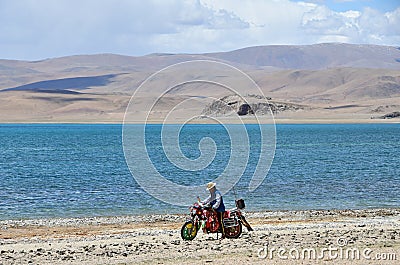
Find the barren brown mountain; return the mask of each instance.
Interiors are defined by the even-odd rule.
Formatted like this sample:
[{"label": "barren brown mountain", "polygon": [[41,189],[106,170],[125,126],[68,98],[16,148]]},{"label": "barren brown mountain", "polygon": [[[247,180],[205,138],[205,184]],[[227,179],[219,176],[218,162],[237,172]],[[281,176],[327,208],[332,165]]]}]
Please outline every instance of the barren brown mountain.
[{"label": "barren brown mountain", "polygon": [[[37,61],[22,61],[0,60],[0,122],[122,122],[125,110],[130,98],[137,87],[148,77],[155,72],[169,65],[190,60],[216,60],[236,66],[255,80],[271,103],[283,106],[276,111],[275,117],[278,122],[372,122],[385,121],[398,122],[400,118],[379,119],[385,115],[400,111],[400,48],[386,46],[341,44],[334,43],[303,46],[268,46],[252,47],[224,53],[192,54],[154,54],[138,57],[109,54],[89,55],[81,55]],[[173,75],[159,80],[158,85],[146,92],[138,107],[138,122],[145,116],[140,110],[160,95],[164,84],[173,82]],[[200,84],[193,86],[185,92],[195,91],[207,96],[221,98],[228,95],[216,94],[212,86]],[[208,106],[201,98],[186,111],[193,115],[201,115]],[[163,99],[163,111],[169,111],[177,104],[179,96],[175,94]],[[240,93],[246,94],[246,87],[239,88]],[[192,70],[187,68],[187,76],[193,76]]]}]

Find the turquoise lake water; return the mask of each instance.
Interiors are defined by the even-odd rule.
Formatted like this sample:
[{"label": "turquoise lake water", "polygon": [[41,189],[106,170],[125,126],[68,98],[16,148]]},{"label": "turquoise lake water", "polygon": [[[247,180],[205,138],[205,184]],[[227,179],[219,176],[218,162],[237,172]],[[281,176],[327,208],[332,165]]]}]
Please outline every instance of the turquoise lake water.
[{"label": "turquoise lake water", "polygon": [[[149,213],[187,213],[187,208],[168,205],[153,198],[142,190],[131,175],[125,160],[122,145],[122,125],[20,124],[1,124],[0,129],[0,219],[38,218],[47,217],[68,217],[129,215]],[[249,125],[251,153],[245,173],[236,187],[236,192],[245,199],[247,209],[252,211],[259,210],[340,209],[348,208],[357,209],[384,207],[400,207],[400,157],[400,124],[345,124],[339,125],[276,125],[276,154],[270,170],[261,186],[253,192],[246,193],[245,188],[257,162],[258,156],[257,149],[260,139],[257,135],[257,126]],[[212,137],[218,147],[215,159],[206,169],[196,172],[187,172],[171,164],[163,154],[160,138],[160,126],[154,125],[148,128],[146,142],[149,154],[156,168],[172,181],[182,184],[201,184],[210,181],[221,172],[229,160],[229,137],[221,125],[184,125],[180,140],[182,152],[188,157],[193,159],[199,156],[198,142],[204,137]],[[234,197],[230,191],[224,198],[228,208],[234,206]],[[188,194],[194,201],[197,195]]]}]

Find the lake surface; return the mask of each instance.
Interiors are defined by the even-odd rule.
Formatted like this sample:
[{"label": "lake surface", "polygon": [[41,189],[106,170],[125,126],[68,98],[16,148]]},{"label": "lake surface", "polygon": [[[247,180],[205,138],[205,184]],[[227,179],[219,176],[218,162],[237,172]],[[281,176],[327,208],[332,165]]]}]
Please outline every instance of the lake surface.
[{"label": "lake surface", "polygon": [[[146,193],[134,180],[126,163],[122,146],[122,125],[34,124],[1,124],[0,129],[0,219],[38,218],[47,217],[68,217],[129,215],[149,213],[187,213],[187,208],[174,206],[158,201]],[[400,171],[399,167],[400,135],[400,124],[303,125],[276,125],[276,154],[270,170],[261,186],[253,192],[244,192],[257,163],[258,156],[257,149],[260,139],[257,135],[257,127],[253,125],[247,126],[250,137],[251,154],[244,174],[235,188],[237,195],[245,199],[247,210],[346,209],[358,209],[382,207],[400,207]],[[185,125],[181,132],[180,144],[183,154],[192,159],[199,157],[198,143],[204,137],[212,137],[218,149],[213,162],[203,170],[195,172],[187,172],[171,164],[163,153],[160,138],[160,125],[151,125],[146,132],[148,153],[156,168],[170,180],[180,184],[202,184],[214,179],[228,163],[230,154],[229,136],[221,125]],[[234,196],[231,191],[223,198],[228,208],[234,207]],[[197,195],[188,194],[194,201]]]}]

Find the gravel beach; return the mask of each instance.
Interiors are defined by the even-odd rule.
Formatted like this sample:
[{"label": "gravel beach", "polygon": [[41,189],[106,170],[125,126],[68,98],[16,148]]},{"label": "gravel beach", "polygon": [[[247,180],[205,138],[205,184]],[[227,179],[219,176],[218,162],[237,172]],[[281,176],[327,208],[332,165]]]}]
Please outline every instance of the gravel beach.
[{"label": "gravel beach", "polygon": [[193,241],[183,241],[180,236],[180,229],[187,215],[157,215],[79,218],[20,220],[0,221],[0,264],[243,264],[247,263],[254,264],[400,264],[400,209],[371,209],[367,210],[329,210],[254,212],[246,213],[247,218],[254,229],[252,233],[243,228],[243,235],[237,239],[217,239],[216,235],[200,232]]}]

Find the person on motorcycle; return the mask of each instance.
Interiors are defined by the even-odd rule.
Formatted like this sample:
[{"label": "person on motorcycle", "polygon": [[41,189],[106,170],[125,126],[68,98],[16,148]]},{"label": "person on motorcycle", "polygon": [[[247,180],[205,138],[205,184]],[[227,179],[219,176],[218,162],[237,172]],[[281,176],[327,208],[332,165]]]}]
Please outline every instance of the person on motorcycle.
[{"label": "person on motorcycle", "polygon": [[[225,206],[224,205],[222,196],[219,190],[216,189],[216,183],[210,181],[207,185],[207,190],[210,192],[210,196],[203,201],[200,202],[205,205],[209,204],[212,208],[214,210],[217,212],[218,217],[222,230],[222,235],[221,239],[223,239],[225,236],[223,221],[223,214],[225,210]],[[200,198],[198,198],[199,200],[200,201]]]}]

